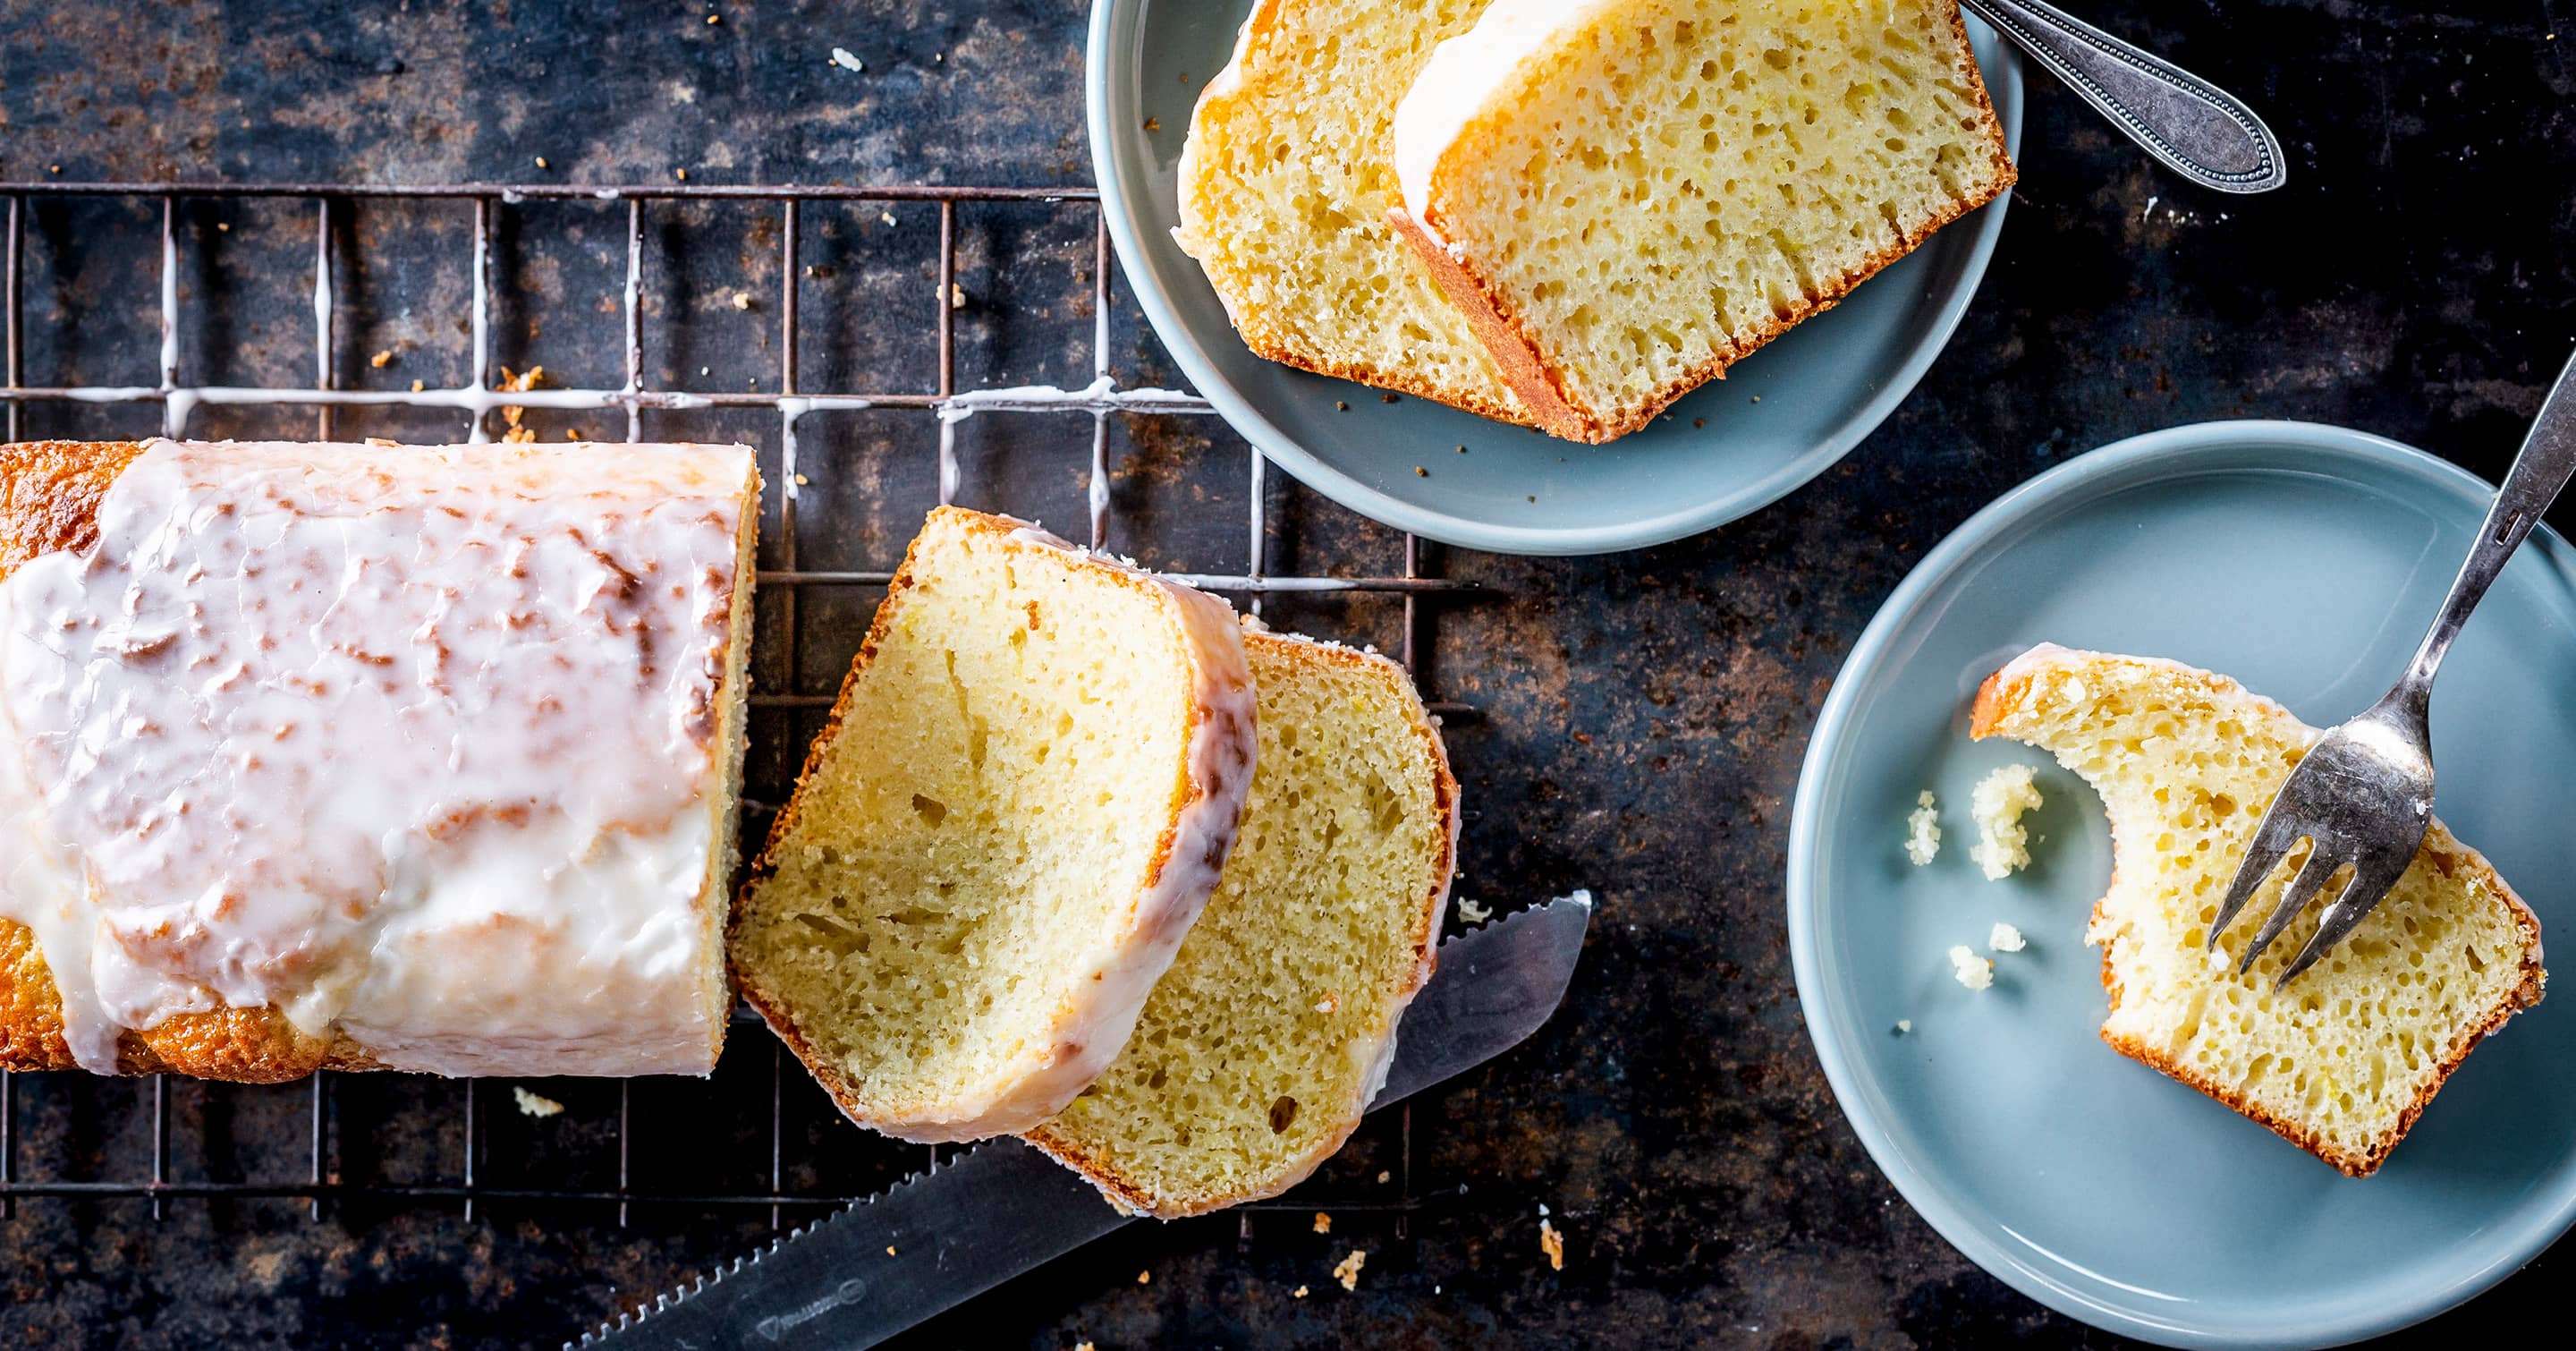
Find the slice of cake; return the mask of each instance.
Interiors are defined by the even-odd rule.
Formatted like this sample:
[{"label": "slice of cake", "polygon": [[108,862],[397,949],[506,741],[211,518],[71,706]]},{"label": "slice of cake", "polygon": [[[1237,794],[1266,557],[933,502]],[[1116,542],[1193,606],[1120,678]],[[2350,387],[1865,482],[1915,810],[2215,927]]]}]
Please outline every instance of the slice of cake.
[{"label": "slice of cake", "polygon": [[2269,803],[2319,732],[2228,678],[2170,662],[2041,646],[2016,659],[1984,682],[1973,706],[1972,735],[2007,737],[2050,752],[2102,795],[2114,838],[2112,887],[2095,908],[2087,940],[2101,947],[2110,1012],[2101,1034],[2116,1049],[2201,1090],[2356,1178],[2376,1170],[2478,1040],[2541,997],[2544,979],[2538,920],[2483,858],[2434,821],[2413,865],[2351,937],[2284,990],[2273,985],[2314,929],[2321,906],[2310,906],[2241,977],[2235,962],[2305,855],[2302,848],[2262,888],[2214,953],[2206,949],[2207,928]]},{"label": "slice of cake", "polygon": [[320,1068],[386,1068],[456,1075],[705,1074],[715,1066],[731,1005],[721,953],[738,811],[759,478],[748,447],[675,445],[398,446],[180,442],[0,445],[0,1068],[176,1073],[256,1083],[297,1078]]},{"label": "slice of cake", "polygon": [[1395,112],[1393,152],[1401,201],[1393,221],[1479,335],[1540,426],[1560,437],[1599,442],[1621,435],[1921,243],[1936,228],[1999,195],[2016,176],[1952,0],[1496,0],[1468,33],[1441,44]]},{"label": "slice of cake", "polygon": [[745,993],[854,1121],[910,1140],[963,1140],[1024,1130],[1058,1113],[1119,1053],[1148,995],[1211,893],[1236,832],[1256,753],[1255,700],[1233,611],[1221,601],[1090,553],[1010,519],[944,507],[932,512],[895,577],[798,784],[746,882],[731,933],[731,957]]},{"label": "slice of cake", "polygon": [[1232,61],[1206,87],[1194,112],[1179,167],[1177,243],[1201,264],[1243,339],[1257,354],[1301,368],[1429,397],[1494,418],[1526,423],[1528,416],[1463,317],[1388,227],[1386,213],[1394,201],[1389,122],[1397,102],[1437,42],[1468,27],[1486,0],[1259,0],[1244,25]]},{"label": "slice of cake", "polygon": [[1261,751],[1240,839],[1217,894],[1151,998],[1123,1055],[1063,1113],[1027,1137],[1092,1180],[1119,1207],[1170,1219],[1277,1194],[1312,1173],[1354,1130],[1392,1060],[1397,1020],[1432,970],[1434,943],[1451,876],[1457,826],[1456,791],[1437,732],[1402,668],[1381,657],[1255,631],[1244,638],[1259,696]]}]

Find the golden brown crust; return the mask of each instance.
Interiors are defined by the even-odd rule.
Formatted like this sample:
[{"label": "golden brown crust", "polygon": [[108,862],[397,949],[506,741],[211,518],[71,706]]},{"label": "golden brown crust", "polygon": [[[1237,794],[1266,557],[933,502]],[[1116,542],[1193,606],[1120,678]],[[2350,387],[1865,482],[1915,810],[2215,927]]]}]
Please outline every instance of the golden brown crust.
[{"label": "golden brown crust", "polygon": [[[1115,1158],[1092,1149],[1042,1123],[1021,1137],[1093,1183],[1122,1210],[1168,1220],[1193,1216],[1279,1194],[1303,1180],[1339,1151],[1371,1105],[1364,1100],[1353,1107],[1337,1129],[1319,1136],[1313,1149],[1278,1175],[1273,1186],[1238,1194],[1158,1199],[1127,1179]],[[1411,724],[1432,766],[1438,849],[1424,877],[1420,903],[1414,907],[1409,942],[1416,959],[1403,983],[1387,996],[1409,1002],[1436,972],[1438,931],[1455,865],[1459,792],[1443,741],[1427,712]],[[1376,673],[1393,669],[1409,690],[1411,677],[1385,658],[1340,647],[1272,634],[1246,623],[1245,645]]]},{"label": "golden brown crust", "polygon": [[1549,363],[1529,325],[1488,278],[1475,270],[1470,260],[1439,245],[1432,232],[1440,225],[1435,202],[1428,230],[1399,206],[1389,208],[1389,223],[1428,268],[1452,304],[1462,313],[1538,426],[1560,438],[1596,444],[1610,441],[1643,427],[1668,406],[1799,323],[1829,309],[1869,277],[1913,251],[1940,228],[1999,197],[2017,181],[2002,129],[1969,46],[1964,20],[1955,3],[1949,3],[1949,16],[1960,56],[1957,73],[1978,100],[1993,179],[1981,194],[1946,205],[1941,212],[1832,281],[1821,282],[1816,296],[1802,297],[1787,315],[1770,316],[1729,337],[1720,351],[1698,370],[1687,373],[1634,408],[1596,417],[1570,399],[1563,374]]},{"label": "golden brown crust", "polygon": [[[383,1068],[363,1047],[340,1033],[321,1039],[301,1032],[273,1007],[234,1008],[174,1014],[151,1030],[123,1032],[118,1043],[119,1074],[169,1073],[242,1083],[277,1083],[302,1078],[319,1069],[363,1071]],[[98,504],[109,487],[145,448],[141,442],[52,442],[0,444],[0,582],[36,556],[87,547],[96,541]],[[0,1070],[66,1070],[80,1068],[62,1035],[60,998],[31,929],[0,918]],[[746,492],[744,515],[756,530],[758,482],[756,472]],[[737,669],[728,652],[718,656],[720,669]],[[727,697],[720,679],[716,700]]]},{"label": "golden brown crust", "polygon": [[1595,433],[1591,420],[1567,400],[1559,383],[1520,324],[1509,316],[1499,297],[1401,206],[1389,206],[1387,222],[1432,275],[1442,293],[1459,312],[1528,412],[1530,423],[1561,439],[1595,443],[1609,439]]},{"label": "golden brown crust", "polygon": [[96,513],[100,499],[128,464],[144,450],[140,443],[43,441],[0,445],[0,581],[37,556],[86,547],[96,539]]},{"label": "golden brown crust", "polygon": [[[2361,1153],[2340,1149],[2300,1124],[2279,1118],[2240,1094],[2211,1080],[2137,1038],[2116,1036],[2106,1022],[2100,1037],[2115,1050],[2201,1092],[2263,1126],[2352,1178],[2366,1177],[2376,1171],[2407,1134],[2447,1080],[2479,1042],[2502,1027],[2513,1015],[2539,1002],[2545,989],[2540,925],[2536,915],[2482,854],[2458,840],[2436,819],[2419,851],[2418,862],[2451,876],[2463,868],[2507,904],[2524,939],[2519,956],[2521,978],[2513,991],[2474,1026],[2464,1030],[2393,1126]],[[2004,679],[2008,667],[1988,676],[1980,685],[1972,708],[1970,734],[1978,740],[1999,733],[2003,719],[2027,699],[2036,669]],[[2100,969],[2110,1014],[2121,1009],[2124,993],[2105,943]],[[2242,687],[2228,677],[2176,666],[2175,675],[2189,674],[2214,693],[2243,694]],[[2115,873],[2105,896],[2094,904],[2090,916],[2097,922],[2117,881],[2117,843],[2115,839]]]},{"label": "golden brown crust", "polygon": [[[1294,368],[1372,387],[1425,398],[1505,424],[1536,427],[1542,425],[1529,412],[1491,401],[1466,391],[1444,389],[1408,372],[1384,370],[1364,363],[1316,360],[1238,328],[1238,334],[1255,356]],[[1475,316],[1465,314],[1472,326]]]}]

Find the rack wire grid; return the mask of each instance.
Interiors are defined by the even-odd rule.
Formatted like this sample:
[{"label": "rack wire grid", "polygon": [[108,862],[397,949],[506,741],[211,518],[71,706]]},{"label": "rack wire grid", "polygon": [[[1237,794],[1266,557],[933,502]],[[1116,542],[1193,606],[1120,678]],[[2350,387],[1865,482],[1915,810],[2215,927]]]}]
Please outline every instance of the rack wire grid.
[{"label": "rack wire grid", "polygon": [[[828,187],[500,185],[365,186],[0,182],[6,205],[6,439],[23,440],[45,411],[158,413],[161,435],[207,434],[204,421],[310,410],[316,439],[354,436],[356,422],[387,412],[465,414],[467,438],[485,442],[533,412],[623,414],[623,440],[642,439],[648,414],[727,409],[769,413],[775,440],[760,447],[768,488],[754,651],[788,688],[753,692],[753,755],[802,759],[799,714],[818,717],[833,695],[797,690],[800,605],[866,614],[839,597],[885,584],[892,571],[803,566],[799,540],[844,524],[804,504],[831,457],[799,428],[817,415],[891,409],[936,421],[938,501],[960,490],[959,424],[990,413],[1089,420],[1090,456],[1083,483],[1091,545],[1111,543],[1113,423],[1130,415],[1203,417],[1207,402],[1184,392],[1117,385],[1111,356],[1114,258],[1095,189],[949,186]],[[773,1230],[955,1157],[955,1149],[884,1142],[843,1124],[746,1008],[737,1008],[727,1050],[712,1080],[546,1080],[536,1086],[575,1103],[581,1124],[552,1142],[490,1082],[321,1072],[302,1084],[261,1087],[0,1073],[0,1208],[43,1197],[147,1201],[156,1220],[178,1199],[301,1201],[314,1219],[352,1204],[533,1207],[552,1217],[629,1220],[638,1205],[766,1218]],[[1033,386],[957,389],[960,213],[1005,203],[1087,210],[1092,383],[1078,390]],[[800,294],[833,274],[799,262],[808,212],[933,209],[938,223],[931,301],[938,372],[934,391],[802,389],[799,357],[812,343]],[[760,213],[753,237],[774,226],[776,364],[765,390],[648,386],[647,310],[673,311],[646,287],[655,213],[714,205]],[[495,375],[495,267],[527,212],[552,202],[623,215],[622,382],[613,388],[531,388]],[[209,332],[216,280],[183,300],[183,218],[253,209],[311,212],[311,386],[182,382],[183,337],[212,348],[240,335],[236,321]],[[346,387],[345,280],[355,271],[418,263],[376,252],[350,220],[357,212],[421,214],[372,233],[445,235],[470,212],[463,381],[392,389]],[[110,307],[93,293],[129,288],[77,259],[100,232],[68,218],[45,230],[52,328],[29,331],[29,238],[49,213],[104,200],[130,220],[157,210],[157,378],[146,384],[27,383],[27,355],[38,339],[60,352],[97,345]],[[1259,614],[1278,597],[1373,596],[1400,603],[1400,659],[1416,667],[1429,602],[1474,590],[1433,574],[1437,548],[1401,535],[1402,567],[1269,572],[1272,497],[1292,490],[1254,449],[1248,455],[1246,563],[1240,572],[1178,574]],[[1410,1106],[1373,1118],[1333,1171],[1289,1198],[1249,1209],[1314,1209],[1324,1188],[1335,1211],[1390,1212],[1399,1237],[1417,1207]],[[716,1134],[738,1186],[692,1189],[650,1185],[649,1172],[708,1173],[708,1114],[732,1117]],[[174,1164],[174,1096],[212,1094],[185,1114],[203,1133],[250,1137],[195,1144],[196,1177]],[[38,1107],[37,1141],[23,1119],[49,1080],[78,1101]],[[776,802],[746,801],[745,838],[760,839]],[[119,1172],[120,1154],[149,1152],[147,1175]],[[1476,710],[1435,701],[1433,710],[1454,724]],[[734,292],[733,309],[756,307],[749,291]]]}]

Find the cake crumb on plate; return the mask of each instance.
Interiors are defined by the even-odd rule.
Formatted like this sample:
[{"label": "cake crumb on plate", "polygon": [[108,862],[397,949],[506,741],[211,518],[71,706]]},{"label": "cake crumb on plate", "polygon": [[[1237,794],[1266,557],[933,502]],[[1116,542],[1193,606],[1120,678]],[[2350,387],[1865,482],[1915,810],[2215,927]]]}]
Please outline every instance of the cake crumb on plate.
[{"label": "cake crumb on plate", "polygon": [[1934,793],[1927,788],[1918,794],[1917,805],[1907,819],[1908,833],[1904,848],[1908,859],[1917,867],[1932,863],[1938,852],[1942,833],[1937,823],[1937,805]]},{"label": "cake crumb on plate", "polygon": [[1989,880],[2001,880],[2030,863],[2027,829],[2019,823],[2022,815],[2043,805],[2043,800],[2033,783],[2034,768],[2027,763],[2001,766],[1979,781],[1972,793],[1971,811],[1980,840],[1970,851]]}]

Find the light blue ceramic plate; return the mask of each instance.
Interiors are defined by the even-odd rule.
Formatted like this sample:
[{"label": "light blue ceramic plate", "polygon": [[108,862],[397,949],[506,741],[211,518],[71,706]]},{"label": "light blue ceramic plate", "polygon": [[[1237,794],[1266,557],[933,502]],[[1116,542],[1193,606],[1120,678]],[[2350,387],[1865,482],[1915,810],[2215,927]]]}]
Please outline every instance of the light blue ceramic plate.
[{"label": "light blue ceramic plate", "polygon": [[[1826,700],[1798,786],[1788,860],[1789,923],[1797,982],[1812,1036],[1837,1097],[1867,1148],[1909,1202],[1970,1258],[2036,1300],[2113,1331],[2180,1346],[2281,1347],[2337,1344],[2399,1328],[2477,1294],[2538,1253],[2576,1219],[2576,1018],[2563,994],[2516,1019],[2469,1058],[2377,1177],[2353,1182],[2208,1099],[2114,1053],[2096,1039],[2105,1001],[2082,928],[2110,872],[2109,832],[2097,797],[2040,752],[1965,739],[1969,701],[1983,676],[2036,641],[2170,658],[2231,674],[2321,726],[2367,706],[2404,665],[2484,514],[2490,487],[2418,451],[2356,432],[2304,424],[2241,422],[2179,427],[2090,453],[2034,479],[1977,514],[1924,560],[1870,624]],[[2576,747],[2576,549],[2543,528],[2505,571],[2446,663],[2433,709],[2440,815],[2522,889],[2549,933],[2576,932],[2576,833],[2566,822]],[[1986,882],[1968,859],[1970,787],[1994,765],[2016,759],[2042,765],[2033,868],[2004,883]],[[1944,950],[1962,942],[1983,951],[1996,920],[2021,928],[2030,950],[1997,956],[1995,988],[1971,993],[1953,982]],[[1926,786],[1943,802],[1946,838],[1934,865],[1914,869],[1901,853],[1907,813]]]},{"label": "light blue ceramic plate", "polygon": [[[2004,218],[2003,200],[1949,227],[1828,312],[1802,325],[1670,409],[1670,418],[1603,448],[1567,443],[1410,397],[1385,405],[1374,390],[1277,366],[1245,349],[1199,267],[1174,244],[1176,168],[1198,93],[1230,56],[1248,0],[1097,0],[1091,16],[1087,78],[1090,141],[1107,222],[1124,268],[1151,323],[1187,377],[1239,433],[1307,484],[1366,516],[1448,543],[1507,552],[1573,554],[1641,547],[1708,530],[1768,504],[1825,470],[1879,424],[1914,385],[1954,330],[1982,276]],[[1971,37],[2011,148],[2018,154],[2024,105],[2019,66],[1989,28],[1971,19]]]}]

